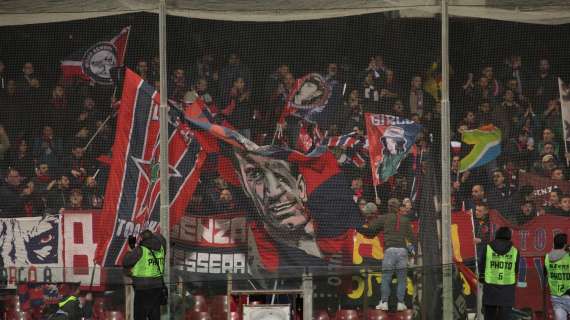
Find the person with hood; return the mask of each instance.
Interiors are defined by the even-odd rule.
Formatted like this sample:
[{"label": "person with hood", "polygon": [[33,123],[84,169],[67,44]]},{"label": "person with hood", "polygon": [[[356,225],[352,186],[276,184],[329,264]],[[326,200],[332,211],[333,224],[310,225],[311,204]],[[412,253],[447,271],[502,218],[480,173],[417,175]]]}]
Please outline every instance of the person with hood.
[{"label": "person with hood", "polygon": [[382,273],[383,279],[381,285],[381,300],[376,308],[382,310],[388,311],[388,302],[391,292],[391,280],[394,273],[396,273],[397,279],[397,297],[398,301],[397,308],[398,311],[403,311],[407,309],[404,301],[405,295],[408,258],[409,253],[414,254],[416,243],[416,238],[412,230],[410,222],[406,215],[407,211],[400,201],[395,198],[391,198],[388,202],[388,213],[371,222],[369,226],[361,228],[357,231],[367,237],[373,237],[377,235],[379,231],[384,230],[384,258],[382,262]]},{"label": "person with hood", "polygon": [[485,320],[499,319],[498,320],[510,319],[511,311],[515,301],[515,285],[517,281],[519,258],[518,250],[516,249],[511,241],[511,230],[507,227],[500,227],[495,234],[495,239],[486,245],[479,259],[480,273],[480,281],[483,285],[483,301]]},{"label": "person with hood", "polygon": [[570,315],[570,256],[567,251],[567,235],[562,233],[555,235],[554,239],[553,248],[545,257],[545,274],[548,281],[548,285],[550,289],[551,300],[554,313],[554,320],[566,320],[568,315]]},{"label": "person with hood", "polygon": [[141,241],[137,245],[135,236],[129,237],[128,242],[130,250],[125,256],[123,262],[124,268],[129,269],[133,281],[133,285],[135,293],[134,302],[134,320],[156,320],[160,319],[160,308],[162,299],[164,283],[163,274],[164,274],[166,241],[160,234],[155,234],[149,230],[144,230],[141,234]]}]

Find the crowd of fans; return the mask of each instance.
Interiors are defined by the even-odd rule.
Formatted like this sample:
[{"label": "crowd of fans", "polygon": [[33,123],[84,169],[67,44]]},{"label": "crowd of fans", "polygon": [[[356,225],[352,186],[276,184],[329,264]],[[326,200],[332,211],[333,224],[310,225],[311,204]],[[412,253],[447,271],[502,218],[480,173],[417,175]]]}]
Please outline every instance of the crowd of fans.
[{"label": "crowd of fans", "polygon": [[[115,119],[113,88],[78,79],[72,83],[48,83],[42,75],[36,73],[34,64],[28,62],[21,66],[9,65],[0,61],[0,168],[3,176],[0,188],[0,217],[54,214],[76,209],[98,209],[102,207],[107,166],[114,135]],[[472,209],[481,224],[485,225],[489,210],[496,210],[513,223],[523,223],[540,214],[570,215],[570,196],[557,189],[552,190],[548,201],[538,205],[531,189],[519,186],[518,176],[523,171],[556,180],[567,182],[569,157],[564,146],[557,78],[546,58],[540,59],[539,65],[527,65],[525,57],[514,54],[499,65],[483,64],[467,75],[452,74],[451,100],[453,140],[461,141],[462,132],[491,123],[502,130],[502,152],[499,158],[485,166],[474,170],[459,172],[459,162],[469,149],[467,145],[453,155],[451,167],[453,209]],[[331,136],[353,133],[365,135],[364,116],[366,112],[389,114],[408,118],[424,126],[416,144],[421,152],[437,149],[440,134],[441,82],[440,66],[435,62],[421,70],[399,74],[400,66],[387,65],[382,55],[371,55],[367,65],[346,67],[332,62],[306,72],[319,72],[342,99],[338,114],[319,129]],[[202,98],[217,121],[225,121],[258,144],[267,144],[273,142],[275,127],[289,94],[302,73],[292,73],[296,66],[276,63],[272,74],[258,74],[243,62],[236,53],[221,58],[205,52],[194,62],[171,70],[168,85],[169,98],[183,104]],[[333,151],[352,180],[353,195],[363,214],[368,215],[376,210],[364,210],[371,201],[383,212],[388,199],[396,198],[402,201],[410,216],[414,218],[421,214],[412,200],[412,190],[417,174],[410,159],[403,162],[398,174],[380,186],[376,195],[372,186],[369,166],[360,167],[345,162],[347,149],[340,147]],[[214,175],[199,187],[187,211],[193,213],[208,208],[231,211],[243,201],[238,190]],[[158,57],[139,59],[132,68],[143,78],[159,88]],[[296,137],[283,142],[295,147]]]}]

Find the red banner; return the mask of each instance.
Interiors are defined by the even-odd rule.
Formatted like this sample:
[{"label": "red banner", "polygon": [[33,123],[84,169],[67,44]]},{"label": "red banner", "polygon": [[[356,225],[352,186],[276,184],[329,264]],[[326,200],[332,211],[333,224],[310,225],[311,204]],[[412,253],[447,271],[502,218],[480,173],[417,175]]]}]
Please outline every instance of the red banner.
[{"label": "red banner", "polygon": [[534,257],[538,256],[542,257],[552,249],[553,236],[559,233],[570,233],[570,218],[564,217],[547,215],[543,216],[538,216],[527,223],[519,226],[512,224],[497,212],[490,212],[491,230],[492,236],[499,227],[506,226],[512,229],[512,241],[519,251],[521,256],[526,257]]},{"label": "red banner", "polygon": [[570,182],[566,181],[555,180],[535,174],[529,173],[521,173],[519,177],[520,185],[523,186],[532,186],[534,195],[536,200],[536,205],[543,206],[548,199],[550,193],[556,189],[560,189],[564,193],[570,193]]},{"label": "red banner", "polygon": [[[112,151],[113,157],[106,189],[105,200],[102,212],[98,217],[96,240],[99,244],[95,258],[105,266],[120,265],[127,249],[126,242],[129,236],[138,234],[145,229],[158,231],[160,216],[159,136],[158,105],[159,95],[154,88],[128,68],[125,73],[125,78],[121,103],[118,116],[114,143]],[[205,155],[192,131],[171,112],[169,122],[169,178],[170,222],[171,226],[177,223],[191,199],[199,179],[201,168],[205,160]]]}]

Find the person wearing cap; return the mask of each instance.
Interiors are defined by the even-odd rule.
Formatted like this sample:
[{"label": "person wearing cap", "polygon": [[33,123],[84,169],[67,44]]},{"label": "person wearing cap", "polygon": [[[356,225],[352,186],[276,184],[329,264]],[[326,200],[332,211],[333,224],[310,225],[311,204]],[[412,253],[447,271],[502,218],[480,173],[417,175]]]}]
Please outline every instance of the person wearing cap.
[{"label": "person wearing cap", "polygon": [[534,164],[534,171],[539,174],[544,176],[549,177],[552,170],[561,165],[557,158],[554,152],[554,147],[552,143],[545,143],[543,151],[539,156],[537,160]]},{"label": "person wearing cap", "polygon": [[361,213],[368,223],[369,222],[377,218],[378,214],[378,208],[375,203],[369,202],[365,204],[361,210]]},{"label": "person wearing cap", "polygon": [[391,198],[388,202],[388,213],[371,222],[368,227],[362,227],[358,231],[366,237],[375,237],[382,229],[384,232],[384,257],[382,265],[381,301],[376,308],[382,310],[388,310],[388,302],[391,292],[391,280],[394,273],[396,273],[397,279],[397,297],[398,301],[397,308],[398,311],[403,311],[407,309],[404,299],[405,297],[408,256],[409,253],[414,254],[416,243],[416,238],[412,230],[410,222],[406,215],[406,209],[399,200],[395,198]]},{"label": "person wearing cap", "polygon": [[166,240],[159,234],[155,234],[149,230],[144,230],[141,234],[141,240],[139,244],[136,243],[136,237],[130,236],[128,242],[130,251],[126,254],[123,260],[123,266],[128,270],[133,281],[133,285],[135,293],[134,302],[134,320],[156,320],[160,319],[160,308],[163,295],[164,280],[163,278],[165,262],[164,258],[165,256]]},{"label": "person wearing cap", "polygon": [[514,246],[511,240],[511,230],[507,227],[500,227],[495,234],[495,239],[486,245],[479,259],[479,273],[480,281],[483,285],[483,301],[485,320],[491,320],[495,319],[499,320],[510,319],[511,311],[515,301],[515,285],[517,281],[519,258],[518,250]]},{"label": "person wearing cap", "polygon": [[544,266],[545,264],[545,273],[550,290],[551,300],[553,308],[555,320],[566,320],[570,312],[570,256],[567,251],[567,235],[562,233],[555,235],[554,239],[553,248],[545,257]]}]

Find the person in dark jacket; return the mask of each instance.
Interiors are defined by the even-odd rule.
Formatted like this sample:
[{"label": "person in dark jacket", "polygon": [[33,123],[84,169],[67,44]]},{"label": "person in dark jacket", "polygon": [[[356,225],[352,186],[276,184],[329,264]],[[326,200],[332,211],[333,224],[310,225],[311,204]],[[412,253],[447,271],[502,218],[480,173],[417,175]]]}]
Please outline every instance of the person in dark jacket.
[{"label": "person in dark jacket", "polygon": [[11,168],[7,170],[3,185],[0,186],[0,212],[2,217],[16,217],[24,215],[24,199],[31,194],[31,190],[28,188],[22,188],[21,183],[22,179],[18,171],[18,170]]},{"label": "person in dark jacket", "polygon": [[379,231],[384,230],[384,258],[382,262],[382,266],[383,280],[381,286],[381,300],[376,309],[388,310],[388,300],[391,294],[390,290],[392,276],[395,272],[398,280],[397,291],[397,300],[398,298],[397,310],[402,311],[408,309],[404,302],[406,285],[406,281],[408,258],[409,251],[414,252],[416,244],[416,239],[411,227],[409,220],[406,216],[407,211],[400,201],[395,198],[388,200],[388,213],[371,222],[368,228],[364,227],[359,229],[359,232],[367,237],[373,237],[377,235]]},{"label": "person in dark jacket", "polygon": [[53,320],[57,320],[61,319],[70,320],[82,320],[85,316],[83,308],[79,299],[80,287],[80,283],[69,285],[68,291],[69,293],[63,297],[57,305],[57,311],[48,319]]},{"label": "person in dark jacket", "polygon": [[134,306],[134,320],[156,320],[160,319],[160,308],[164,283],[163,277],[164,271],[164,261],[166,246],[166,240],[159,234],[154,234],[151,230],[146,230],[141,233],[141,240],[138,246],[134,237],[129,237],[129,246],[130,250],[125,256],[123,262],[124,268],[128,269],[133,281],[133,286],[135,291]]},{"label": "person in dark jacket", "polygon": [[493,185],[487,194],[489,207],[490,207],[498,211],[504,217],[513,222],[517,213],[517,206],[520,201],[520,199],[516,189],[509,185],[505,178],[506,176],[503,170],[495,170],[492,177]]},{"label": "person in dark jacket", "polygon": [[495,240],[492,241],[485,247],[479,260],[480,274],[479,272],[480,281],[483,285],[483,301],[485,320],[491,320],[495,319],[500,320],[510,319],[511,311],[515,301],[515,286],[517,282],[519,259],[518,251],[513,245],[511,241],[511,230],[507,227],[500,227],[495,234]]},{"label": "person in dark jacket", "polygon": [[476,246],[477,256],[480,256],[489,242],[490,234],[489,208],[487,204],[482,203],[475,206],[475,214],[473,218],[474,226],[474,242]]},{"label": "person in dark jacket", "polygon": [[47,208],[51,210],[52,212],[61,213],[64,208],[68,206],[69,202],[70,188],[70,180],[67,175],[62,175],[58,177],[58,179],[54,180],[46,187],[47,193]]}]

